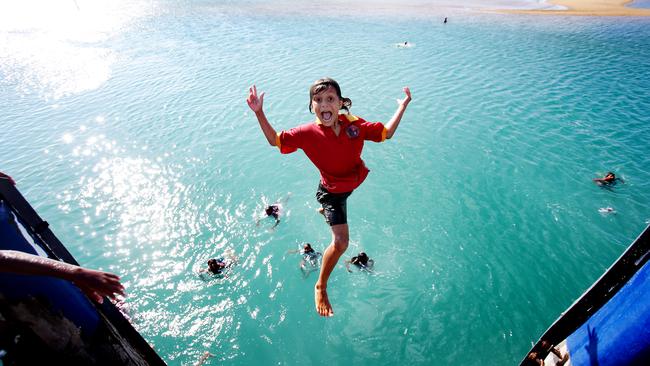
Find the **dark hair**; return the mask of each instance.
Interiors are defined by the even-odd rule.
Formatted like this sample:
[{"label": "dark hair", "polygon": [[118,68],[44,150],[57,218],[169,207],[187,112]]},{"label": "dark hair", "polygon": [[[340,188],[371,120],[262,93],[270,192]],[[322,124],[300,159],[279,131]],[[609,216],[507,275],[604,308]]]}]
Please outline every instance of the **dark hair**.
[{"label": "dark hair", "polygon": [[611,176],[615,177],[615,174],[613,172],[609,172],[605,175],[607,176],[611,175]]},{"label": "dark hair", "polygon": [[322,78],[314,82],[310,88],[309,111],[313,114],[312,107],[312,100],[315,95],[320,93],[326,90],[331,87],[335,89],[337,96],[341,99],[343,103],[342,108],[348,112],[352,105],[352,101],[348,98],[342,97],[341,90],[339,85],[334,79],[328,78]]}]

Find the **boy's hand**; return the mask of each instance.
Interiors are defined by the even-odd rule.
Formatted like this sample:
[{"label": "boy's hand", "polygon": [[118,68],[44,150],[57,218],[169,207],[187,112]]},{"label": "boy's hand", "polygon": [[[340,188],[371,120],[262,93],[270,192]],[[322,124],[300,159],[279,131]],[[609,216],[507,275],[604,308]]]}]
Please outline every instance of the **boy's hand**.
[{"label": "boy's hand", "polygon": [[75,272],[72,282],[85,292],[87,296],[98,303],[102,303],[103,296],[106,296],[112,299],[115,299],[116,295],[124,296],[124,287],[120,282],[120,278],[116,275],[111,273],[82,268],[80,266]]},{"label": "boy's hand", "polygon": [[248,105],[253,112],[258,113],[262,111],[263,105],[264,92],[263,92],[258,96],[257,92],[256,87],[254,84],[249,90],[249,94],[247,100]]},{"label": "boy's hand", "polygon": [[410,103],[411,99],[411,93],[409,87],[404,87],[403,90],[405,92],[406,96],[405,98],[401,100],[399,99],[397,100],[398,104],[405,107]]}]

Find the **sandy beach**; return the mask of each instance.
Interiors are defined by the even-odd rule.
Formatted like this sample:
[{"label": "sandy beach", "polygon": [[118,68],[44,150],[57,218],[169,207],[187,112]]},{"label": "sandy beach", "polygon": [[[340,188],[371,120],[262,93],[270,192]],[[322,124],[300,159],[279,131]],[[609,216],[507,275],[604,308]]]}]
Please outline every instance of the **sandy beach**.
[{"label": "sandy beach", "polygon": [[549,0],[550,4],[566,7],[566,10],[508,10],[502,11],[509,13],[532,14],[563,15],[588,16],[650,16],[650,9],[632,8],[625,6],[633,2],[630,0]]},{"label": "sandy beach", "polygon": [[[426,18],[443,16],[449,12],[462,11],[489,12],[517,14],[565,15],[580,16],[650,16],[650,9],[625,7],[633,0],[547,0],[543,3],[523,0],[492,0],[488,1],[472,0],[455,1],[451,0],[439,0],[417,1],[407,0],[399,2],[395,0],[354,0],[350,1],[332,0],[324,3],[320,2],[297,2],[286,0],[279,0],[272,3],[262,2],[249,5],[246,10],[265,14],[283,16],[287,14],[319,14],[323,16],[336,16],[357,14],[382,16],[398,14]],[[239,9],[235,3],[225,3],[218,6],[222,8],[228,8]]]}]

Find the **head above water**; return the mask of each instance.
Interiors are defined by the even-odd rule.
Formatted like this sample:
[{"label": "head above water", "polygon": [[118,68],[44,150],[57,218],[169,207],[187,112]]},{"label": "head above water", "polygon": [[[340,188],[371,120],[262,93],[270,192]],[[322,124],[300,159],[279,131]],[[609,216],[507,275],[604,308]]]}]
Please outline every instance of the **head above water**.
[{"label": "head above water", "polygon": [[217,260],[217,259],[212,258],[207,261],[208,266],[211,271],[215,272],[221,270],[224,266],[225,268],[225,263],[222,262]]},{"label": "head above water", "polygon": [[312,103],[314,96],[318,94],[323,92],[331,87],[335,91],[338,97],[343,103],[341,108],[348,112],[353,102],[348,98],[342,97],[341,89],[338,83],[334,79],[328,78],[322,78],[314,82],[310,88],[309,112],[313,113],[312,107]]},{"label": "head above water", "polygon": [[275,210],[274,206],[267,206],[265,210],[265,212],[267,215],[271,215],[273,214]]},{"label": "head above water", "polygon": [[610,180],[616,179],[615,174],[612,172],[607,172],[607,175],[606,173],[605,179],[612,179]]}]

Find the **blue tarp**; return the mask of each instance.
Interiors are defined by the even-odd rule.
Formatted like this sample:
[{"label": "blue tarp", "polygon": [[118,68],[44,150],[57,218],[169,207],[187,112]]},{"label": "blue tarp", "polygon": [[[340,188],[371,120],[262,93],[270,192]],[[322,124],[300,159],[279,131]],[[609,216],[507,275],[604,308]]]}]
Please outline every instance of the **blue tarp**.
[{"label": "blue tarp", "polygon": [[572,334],[566,339],[572,365],[579,366],[593,366],[650,365],[650,262],[647,262],[628,282],[618,293]]}]

